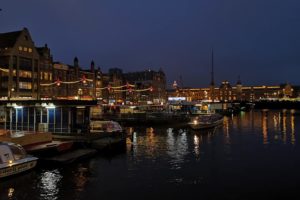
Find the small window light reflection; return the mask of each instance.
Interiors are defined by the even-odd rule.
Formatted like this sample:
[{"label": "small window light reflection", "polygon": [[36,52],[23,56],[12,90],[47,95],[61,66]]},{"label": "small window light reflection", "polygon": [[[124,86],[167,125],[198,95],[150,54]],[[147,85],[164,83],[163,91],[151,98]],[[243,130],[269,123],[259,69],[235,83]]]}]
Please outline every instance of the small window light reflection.
[{"label": "small window light reflection", "polygon": [[8,198],[12,198],[14,193],[14,188],[9,188],[8,191]]}]

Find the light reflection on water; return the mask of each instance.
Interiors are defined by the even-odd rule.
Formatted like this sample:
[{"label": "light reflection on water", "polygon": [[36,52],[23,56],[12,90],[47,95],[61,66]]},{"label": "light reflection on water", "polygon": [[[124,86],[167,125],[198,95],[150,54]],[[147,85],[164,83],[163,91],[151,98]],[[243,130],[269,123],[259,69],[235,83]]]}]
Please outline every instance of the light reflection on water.
[{"label": "light reflection on water", "polygon": [[171,165],[171,169],[173,169],[177,170],[181,168],[181,164],[185,162],[184,158],[185,156],[188,152],[188,147],[186,131],[181,130],[177,136],[175,138],[173,132],[169,132],[166,141],[167,139],[167,149],[166,153],[170,156],[170,160],[169,162]]},{"label": "light reflection on water", "polygon": [[[225,117],[222,125],[216,129],[210,130],[193,131],[186,128],[162,127],[129,127],[130,133],[127,139],[125,152],[109,159],[98,156],[83,163],[56,169],[41,169],[33,176],[22,181],[22,176],[14,177],[15,182],[4,182],[0,187],[0,199],[11,198],[21,199],[22,193],[32,193],[32,199],[109,199],[134,198],[133,194],[137,191],[146,194],[153,195],[161,193],[171,195],[174,199],[181,194],[205,194],[209,196],[214,193],[221,199],[234,189],[236,195],[241,191],[247,192],[267,188],[265,192],[269,190],[276,192],[281,188],[287,187],[291,188],[296,187],[300,176],[297,170],[300,166],[300,160],[298,156],[300,152],[297,147],[297,133],[299,128],[300,120],[295,111],[285,110],[278,110],[274,111],[255,111],[244,113],[239,116],[233,116]],[[24,182],[29,183],[24,187]],[[273,180],[277,180],[275,186]],[[227,199],[231,199],[231,193]]]},{"label": "light reflection on water", "polygon": [[63,177],[60,173],[59,170],[54,170],[50,171],[46,171],[40,174],[40,182],[38,185],[40,193],[40,197],[41,199],[50,200],[54,200],[58,198],[59,190],[59,186],[61,181]]}]

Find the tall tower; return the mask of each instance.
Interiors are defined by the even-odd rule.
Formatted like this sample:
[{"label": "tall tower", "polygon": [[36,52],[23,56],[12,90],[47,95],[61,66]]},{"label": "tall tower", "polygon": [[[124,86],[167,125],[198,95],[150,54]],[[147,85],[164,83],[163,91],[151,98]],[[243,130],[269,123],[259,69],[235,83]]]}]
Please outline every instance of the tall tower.
[{"label": "tall tower", "polygon": [[213,49],[211,49],[211,75],[210,90],[210,98],[212,101],[213,103],[215,99],[215,89],[214,74],[214,61],[213,63],[214,59],[213,54]]}]

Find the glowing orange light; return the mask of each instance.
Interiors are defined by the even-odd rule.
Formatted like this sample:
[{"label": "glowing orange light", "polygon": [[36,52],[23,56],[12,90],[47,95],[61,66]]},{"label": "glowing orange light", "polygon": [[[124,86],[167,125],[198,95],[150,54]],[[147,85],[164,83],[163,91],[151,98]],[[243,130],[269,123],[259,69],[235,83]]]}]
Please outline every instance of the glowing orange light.
[{"label": "glowing orange light", "polygon": [[59,86],[61,85],[61,82],[59,78],[56,80],[56,85]]},{"label": "glowing orange light", "polygon": [[86,78],[84,74],[81,80],[83,84],[86,84]]}]

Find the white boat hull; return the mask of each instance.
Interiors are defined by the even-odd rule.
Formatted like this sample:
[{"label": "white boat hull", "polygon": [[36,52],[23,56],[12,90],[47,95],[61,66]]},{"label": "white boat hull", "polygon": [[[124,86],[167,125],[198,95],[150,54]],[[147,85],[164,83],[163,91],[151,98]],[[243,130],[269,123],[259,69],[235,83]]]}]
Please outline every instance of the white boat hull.
[{"label": "white boat hull", "polygon": [[[24,159],[23,159],[18,162],[18,161],[14,163],[8,164],[1,164],[0,169],[0,178],[2,178],[10,176],[24,172],[31,169],[35,167],[37,163],[37,159],[35,158],[26,158]],[[24,160],[26,161],[21,161]]]},{"label": "white boat hull", "polygon": [[207,129],[215,127],[221,124],[222,124],[223,120],[224,119],[219,119],[221,120],[218,120],[212,123],[198,123],[196,124],[192,122],[190,123],[189,124],[190,127],[195,130],[203,129]]}]

